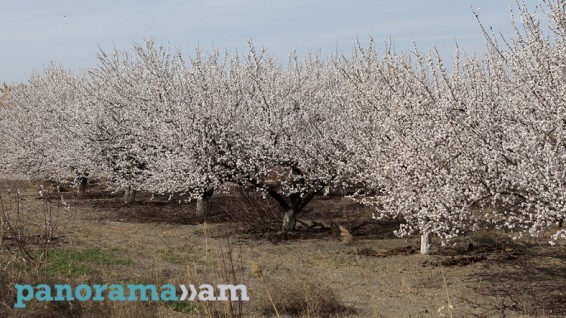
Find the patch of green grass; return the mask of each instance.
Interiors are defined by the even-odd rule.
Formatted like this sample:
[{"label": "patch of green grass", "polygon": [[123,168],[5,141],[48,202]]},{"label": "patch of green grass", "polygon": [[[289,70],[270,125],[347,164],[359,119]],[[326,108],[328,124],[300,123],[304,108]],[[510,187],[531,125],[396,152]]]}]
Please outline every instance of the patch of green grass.
[{"label": "patch of green grass", "polygon": [[188,314],[197,312],[197,307],[195,303],[194,302],[186,301],[178,301],[171,304],[170,307],[172,310],[183,313]]},{"label": "patch of green grass", "polygon": [[118,256],[122,251],[115,249],[109,250],[105,250],[95,247],[90,247],[83,250],[76,250],[60,249],[51,251],[48,257],[48,263],[47,270],[50,275],[66,275],[70,276],[89,275],[100,273],[101,267],[120,265],[132,265],[133,261],[129,259]]},{"label": "patch of green grass", "polygon": [[180,250],[160,250],[159,253],[162,260],[172,264],[192,264],[205,265],[206,262],[191,252],[185,249]]}]

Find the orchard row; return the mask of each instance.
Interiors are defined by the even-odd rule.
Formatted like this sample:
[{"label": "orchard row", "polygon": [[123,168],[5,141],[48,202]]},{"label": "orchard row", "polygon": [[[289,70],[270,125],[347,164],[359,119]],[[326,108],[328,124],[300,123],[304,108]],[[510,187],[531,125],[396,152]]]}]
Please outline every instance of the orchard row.
[{"label": "orchard row", "polygon": [[[190,57],[147,40],[128,51],[100,52],[99,66],[76,75],[54,65],[30,77],[29,82],[11,87],[0,111],[0,166],[4,171],[64,178],[73,172],[79,185],[91,173],[105,174],[115,187],[161,194],[184,194],[199,201],[207,198],[225,182],[259,190],[276,200],[284,210],[283,230],[293,230],[296,216],[314,196],[341,186],[357,188],[353,198],[376,208],[376,213],[385,217],[398,217],[405,222],[397,234],[423,233],[424,243],[432,233],[446,240],[470,230],[487,227],[509,228],[519,236],[526,231],[533,235],[566,217],[566,12],[562,0],[547,0],[544,7],[551,29],[540,26],[537,16],[521,6],[514,39],[505,39],[484,31],[487,54],[470,56],[458,51],[451,66],[445,66],[438,54],[413,50],[404,54],[387,45],[380,51],[372,41],[368,47],[355,43],[351,55],[334,54],[326,58],[312,54],[300,59],[293,55],[284,63],[274,60],[266,50],[256,49],[250,41],[247,54],[196,51]],[[560,230],[553,239],[565,235]]]}]

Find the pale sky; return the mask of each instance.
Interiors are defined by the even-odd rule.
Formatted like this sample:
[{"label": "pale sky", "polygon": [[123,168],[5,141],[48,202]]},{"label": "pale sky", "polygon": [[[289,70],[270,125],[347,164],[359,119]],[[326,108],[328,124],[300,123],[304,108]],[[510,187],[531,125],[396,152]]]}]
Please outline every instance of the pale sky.
[{"label": "pale sky", "polygon": [[0,82],[12,83],[25,81],[34,71],[40,71],[52,61],[76,71],[96,66],[99,47],[110,52],[115,46],[121,49],[129,49],[133,41],[142,42],[146,37],[173,47],[181,47],[183,54],[190,54],[198,46],[204,50],[214,47],[220,49],[236,49],[240,52],[245,52],[247,38],[251,38],[256,47],[264,47],[280,60],[286,61],[289,52],[296,49],[300,54],[309,51],[317,51],[326,54],[337,50],[348,55],[357,36],[366,43],[371,33],[379,46],[390,38],[394,40],[398,51],[411,49],[413,40],[422,51],[430,51],[435,45],[445,57],[451,57],[455,51],[454,38],[467,53],[484,51],[483,38],[472,11],[479,8],[482,23],[506,34],[512,34],[509,6],[515,3],[507,0],[268,0],[88,0],[0,0]]}]

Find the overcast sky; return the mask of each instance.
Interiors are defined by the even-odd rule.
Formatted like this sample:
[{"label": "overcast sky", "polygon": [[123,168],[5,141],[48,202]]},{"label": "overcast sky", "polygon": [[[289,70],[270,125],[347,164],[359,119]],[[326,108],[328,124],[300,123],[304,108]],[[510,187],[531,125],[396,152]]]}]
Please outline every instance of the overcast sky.
[{"label": "overcast sky", "polygon": [[504,33],[511,33],[509,7],[511,2],[506,0],[302,0],[183,0],[152,1],[142,0],[0,0],[0,82],[12,83],[25,81],[34,70],[39,71],[52,61],[74,70],[97,66],[96,55],[100,48],[110,51],[114,46],[127,50],[133,42],[151,38],[157,42],[180,48],[188,55],[197,45],[206,50],[212,47],[245,50],[247,38],[252,38],[256,47],[266,47],[277,59],[285,60],[290,51],[296,49],[301,53],[312,50],[327,53],[336,50],[348,54],[357,35],[365,43],[371,33],[379,46],[391,37],[395,41],[397,50],[408,50],[414,40],[421,50],[427,51],[436,46],[446,58],[453,55],[455,38],[466,52],[483,52],[484,46],[481,33],[471,9],[480,8],[480,16],[484,24]]}]

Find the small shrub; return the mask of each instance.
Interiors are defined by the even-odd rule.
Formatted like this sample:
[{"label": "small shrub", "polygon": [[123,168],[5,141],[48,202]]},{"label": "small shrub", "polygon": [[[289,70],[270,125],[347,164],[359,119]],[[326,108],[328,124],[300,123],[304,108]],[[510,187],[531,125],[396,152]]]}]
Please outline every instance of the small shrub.
[{"label": "small shrub", "polygon": [[303,317],[327,317],[336,314],[344,313],[349,310],[343,305],[342,305],[335,292],[328,286],[310,276],[302,275],[297,275],[292,278],[278,279],[268,281],[265,280],[265,290],[259,296],[258,307],[258,311],[265,315],[287,315]]},{"label": "small shrub", "polygon": [[483,246],[495,248],[502,248],[513,244],[513,242],[509,235],[509,234],[499,232],[491,230],[492,231],[481,231],[475,232],[471,235],[469,239],[474,246]]}]

